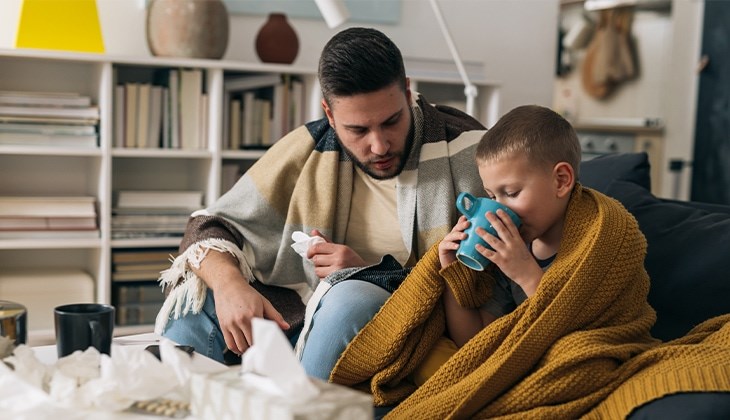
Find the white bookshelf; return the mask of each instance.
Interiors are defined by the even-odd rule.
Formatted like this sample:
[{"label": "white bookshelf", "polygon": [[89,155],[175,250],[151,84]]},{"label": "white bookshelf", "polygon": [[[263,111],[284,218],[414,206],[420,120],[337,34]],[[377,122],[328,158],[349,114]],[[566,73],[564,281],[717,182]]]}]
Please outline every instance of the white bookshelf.
[{"label": "white bookshelf", "polygon": [[[0,50],[0,90],[25,91],[57,91],[74,92],[89,96],[99,108],[99,144],[97,148],[45,147],[0,145],[0,195],[88,195],[96,198],[100,235],[98,239],[0,239],[0,267],[19,268],[56,267],[72,267],[84,269],[95,279],[96,302],[111,303],[111,256],[113,251],[134,248],[177,248],[180,238],[112,239],[111,220],[114,192],[123,189],[162,190],[199,190],[204,192],[204,206],[213,203],[222,193],[222,170],[224,165],[237,165],[242,173],[263,154],[264,150],[226,150],[223,144],[224,120],[224,80],[228,75],[283,74],[295,76],[304,82],[304,108],[305,122],[321,117],[320,92],[315,69],[284,65],[212,60],[114,56],[34,50]],[[204,90],[209,97],[207,140],[206,148],[198,150],[113,148],[114,89],[117,84],[129,80],[149,78],[157,69],[182,69],[202,69]],[[433,102],[445,100],[453,105],[464,92],[458,76],[410,74],[414,89],[423,88],[427,98]],[[479,119],[489,127],[497,119],[498,85],[481,79],[475,79],[479,92],[478,103]],[[120,326],[116,331],[117,335],[150,331],[152,326]],[[53,331],[30,331],[29,335],[36,343],[53,340]]]}]

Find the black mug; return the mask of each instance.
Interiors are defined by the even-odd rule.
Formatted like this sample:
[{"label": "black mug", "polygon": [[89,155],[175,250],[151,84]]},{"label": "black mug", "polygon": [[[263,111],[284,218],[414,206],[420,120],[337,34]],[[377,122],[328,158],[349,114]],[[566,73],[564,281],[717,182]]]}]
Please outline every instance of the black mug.
[{"label": "black mug", "polygon": [[64,357],[78,350],[84,351],[89,347],[94,347],[101,353],[110,355],[114,323],[115,308],[110,305],[91,303],[80,303],[59,306],[54,309],[55,328],[58,358]]}]

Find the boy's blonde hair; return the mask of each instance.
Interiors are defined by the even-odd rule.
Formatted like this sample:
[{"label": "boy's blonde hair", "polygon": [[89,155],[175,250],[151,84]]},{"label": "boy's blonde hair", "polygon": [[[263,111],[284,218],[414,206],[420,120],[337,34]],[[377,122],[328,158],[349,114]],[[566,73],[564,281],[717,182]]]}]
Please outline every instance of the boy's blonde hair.
[{"label": "boy's blonde hair", "polygon": [[517,154],[524,154],[530,163],[552,168],[556,164],[560,162],[568,162],[573,168],[577,179],[581,157],[581,148],[575,131],[570,123],[557,113],[548,108],[535,105],[526,105],[515,108],[500,118],[496,124],[486,132],[478,144],[476,152],[476,159],[478,164],[489,161],[513,156]]}]

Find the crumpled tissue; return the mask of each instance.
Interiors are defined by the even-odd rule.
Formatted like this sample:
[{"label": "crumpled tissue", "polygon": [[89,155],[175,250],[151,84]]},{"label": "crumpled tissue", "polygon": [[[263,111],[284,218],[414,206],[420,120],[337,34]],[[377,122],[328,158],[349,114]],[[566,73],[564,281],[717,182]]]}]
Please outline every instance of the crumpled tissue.
[{"label": "crumpled tissue", "polygon": [[187,384],[191,374],[191,358],[185,353],[175,348],[175,343],[163,338],[160,343],[161,362],[150,353],[139,347],[112,345],[113,358],[91,347],[82,352],[77,351],[56,361],[55,365],[46,365],[39,360],[30,347],[23,345],[17,347],[12,355],[4,360],[8,365],[0,362],[0,413],[13,414],[12,418],[26,418],[60,409],[70,409],[77,414],[82,410],[121,411],[131,406],[134,402],[158,398],[175,391],[182,399],[189,398]]},{"label": "crumpled tissue", "polygon": [[294,242],[291,246],[301,257],[307,260],[307,251],[309,247],[317,243],[325,242],[325,239],[319,236],[310,236],[305,233],[301,231],[296,231],[292,233],[291,237]]},{"label": "crumpled tissue", "polygon": [[291,345],[275,322],[255,317],[252,321],[253,344],[243,355],[241,368],[211,375],[194,374],[191,380],[191,409],[193,416],[206,419],[227,420],[259,420],[282,419],[317,420],[325,418],[332,420],[369,420],[373,418],[372,396],[343,386],[308,377],[295,356]]},{"label": "crumpled tissue", "polygon": [[317,396],[319,392],[316,386],[311,382],[304,369],[295,356],[290,343],[275,322],[261,318],[253,318],[252,323],[253,345],[243,354],[241,366],[242,381],[274,395],[285,396],[294,400],[309,400]]}]

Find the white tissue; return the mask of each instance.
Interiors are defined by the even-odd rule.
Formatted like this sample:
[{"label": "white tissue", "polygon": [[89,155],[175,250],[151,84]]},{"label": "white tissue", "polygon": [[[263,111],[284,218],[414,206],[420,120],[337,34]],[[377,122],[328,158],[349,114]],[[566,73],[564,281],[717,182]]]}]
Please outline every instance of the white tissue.
[{"label": "white tissue", "polygon": [[315,384],[311,382],[305,371],[298,361],[289,342],[279,327],[275,322],[255,317],[252,321],[253,339],[253,345],[243,354],[241,369],[241,374],[242,381],[253,387],[266,393],[288,398],[294,401],[309,401],[318,395],[319,391]]},{"label": "white tissue", "polygon": [[[99,353],[93,346],[84,351],[77,351],[56,361],[53,365],[43,364],[28,346],[18,346],[11,357],[4,359],[14,366],[14,370],[5,369],[0,374],[0,412],[19,419],[46,418],[37,414],[67,409],[77,412],[85,412],[87,418],[93,417],[88,410],[94,410],[98,415],[100,411],[118,411],[126,409],[136,401],[159,398],[174,393],[187,393],[187,384],[191,375],[191,359],[189,355],[174,348],[174,343],[163,338],[159,344],[163,362],[158,361],[151,353],[138,346],[111,345],[113,357]],[[0,367],[6,367],[0,360]]]},{"label": "white tissue", "polygon": [[310,236],[305,233],[301,231],[296,231],[292,233],[291,237],[294,242],[291,246],[302,258],[307,259],[307,251],[309,247],[317,243],[325,242],[324,238],[317,236]]}]

